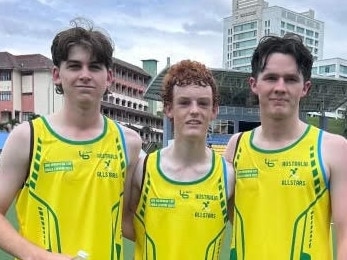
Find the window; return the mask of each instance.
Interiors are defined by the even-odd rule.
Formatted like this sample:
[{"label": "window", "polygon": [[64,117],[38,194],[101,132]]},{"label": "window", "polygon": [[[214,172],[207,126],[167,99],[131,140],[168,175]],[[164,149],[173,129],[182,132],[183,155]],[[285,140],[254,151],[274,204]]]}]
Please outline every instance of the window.
[{"label": "window", "polygon": [[295,27],[293,24],[287,23],[287,27],[286,25],[287,29],[287,30],[292,31],[294,31]]},{"label": "window", "polygon": [[34,114],[35,113],[29,112],[22,112],[22,121],[27,121],[31,119]]},{"label": "window", "polygon": [[254,49],[253,48],[249,48],[247,49],[236,51],[233,52],[233,56],[236,57],[245,56],[249,55],[249,56],[253,54]]},{"label": "window", "polygon": [[305,43],[308,45],[314,45],[314,40],[310,38],[306,38]]},{"label": "window", "polygon": [[313,37],[314,36],[314,32],[311,30],[306,29],[306,35],[310,37]]},{"label": "window", "polygon": [[12,99],[12,95],[11,91],[0,91],[0,101],[10,101]]},{"label": "window", "polygon": [[247,23],[235,26],[234,29],[235,32],[245,31],[246,30],[250,30],[256,28],[257,22],[251,22]]},{"label": "window", "polygon": [[255,47],[256,45],[256,39],[251,39],[253,40],[248,40],[241,42],[234,43],[234,49],[243,48],[251,47]]},{"label": "window", "polygon": [[11,81],[12,77],[10,76],[12,75],[10,70],[0,70],[0,81]]},{"label": "window", "polygon": [[335,65],[330,65],[326,67],[325,70],[326,73],[335,72]]},{"label": "window", "polygon": [[319,69],[319,74],[323,75],[328,73],[332,73],[335,72],[335,64],[331,64],[331,65],[320,66]]},{"label": "window", "polygon": [[247,58],[243,58],[235,59],[233,61],[233,65],[242,65],[247,64],[251,62],[251,57],[245,57]]},{"label": "window", "polygon": [[341,65],[340,66],[340,72],[345,73],[343,74],[347,74],[347,66]]},{"label": "window", "polygon": [[235,34],[234,37],[235,40],[242,40],[255,37],[257,35],[257,31],[255,30],[253,31],[251,31],[238,34]]},{"label": "window", "polygon": [[297,33],[304,34],[305,30],[304,28],[297,26],[296,29]]}]

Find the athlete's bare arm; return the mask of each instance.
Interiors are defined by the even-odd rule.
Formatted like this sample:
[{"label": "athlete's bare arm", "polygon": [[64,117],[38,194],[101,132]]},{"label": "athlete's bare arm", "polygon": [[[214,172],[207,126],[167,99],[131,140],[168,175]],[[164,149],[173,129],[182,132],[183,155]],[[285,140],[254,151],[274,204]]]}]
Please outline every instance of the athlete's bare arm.
[{"label": "athlete's bare arm", "polygon": [[129,166],[128,166],[125,180],[124,195],[123,219],[122,224],[122,228],[123,236],[129,239],[133,240],[134,232],[133,228],[132,219],[133,213],[129,209],[132,193],[133,193],[132,182],[133,177],[137,164],[142,145],[142,141],[139,135],[134,131],[123,126],[123,130],[125,135],[127,151],[128,151]]},{"label": "athlete's bare arm", "polygon": [[30,128],[28,122],[25,122],[17,126],[16,126],[7,139],[0,158],[0,242],[0,246],[3,250],[20,259],[65,260],[71,259],[72,258],[62,255],[49,253],[45,250],[34,245],[22,237],[6,218],[5,216],[17,193],[24,183],[27,176],[29,164],[30,142]]},{"label": "athlete's bare arm", "polygon": [[331,209],[332,207],[332,219],[336,233],[337,243],[337,259],[347,259],[347,205],[346,201],[347,195],[347,155],[347,140],[341,136],[328,133],[324,133],[322,152],[323,152],[323,158],[330,175]]},{"label": "athlete's bare arm", "polygon": [[232,223],[232,219],[234,203],[234,196],[235,178],[234,171],[232,163],[226,161],[226,165],[228,173],[227,181],[228,189],[228,195],[227,193],[228,199],[228,216],[231,223]]},{"label": "athlete's bare arm", "polygon": [[139,158],[135,171],[133,173],[131,181],[131,188],[127,190],[132,192],[131,193],[128,197],[130,198],[126,200],[124,202],[123,227],[123,236],[133,241],[135,241],[135,234],[133,225],[133,221],[138,203],[139,203],[141,192],[141,186],[143,175],[143,165],[145,156],[143,156]]},{"label": "athlete's bare arm", "polygon": [[233,166],[233,161],[236,147],[239,137],[240,133],[235,133],[230,139],[227,145],[227,147],[223,155],[227,161],[230,165],[229,167],[230,167],[232,175],[232,181],[230,185],[232,185],[232,192],[228,201],[228,212],[229,220],[232,225],[233,219],[234,201],[234,197],[235,177],[235,172]]},{"label": "athlete's bare arm", "polygon": [[235,151],[237,143],[239,136],[242,133],[237,133],[233,135],[232,136],[229,140],[225,151],[224,153],[224,157],[225,157],[227,161],[233,164],[234,155],[236,151]]}]

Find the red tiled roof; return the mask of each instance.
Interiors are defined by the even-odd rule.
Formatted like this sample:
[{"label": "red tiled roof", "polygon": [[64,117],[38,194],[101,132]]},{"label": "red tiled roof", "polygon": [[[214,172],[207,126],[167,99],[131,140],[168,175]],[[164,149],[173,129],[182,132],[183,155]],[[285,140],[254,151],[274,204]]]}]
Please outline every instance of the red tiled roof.
[{"label": "red tiled roof", "polygon": [[7,52],[0,52],[0,69],[17,69],[22,71],[29,70],[51,69],[53,65],[53,62],[48,58],[40,54],[18,55],[13,55]]},{"label": "red tiled roof", "polygon": [[53,67],[53,63],[52,60],[40,54],[30,54],[28,55],[22,55],[16,56],[17,62],[21,67],[23,69],[35,70],[44,69],[50,69]]},{"label": "red tiled roof", "polygon": [[0,69],[10,69],[17,68],[18,64],[17,66],[16,58],[15,56],[7,52],[0,52]]}]

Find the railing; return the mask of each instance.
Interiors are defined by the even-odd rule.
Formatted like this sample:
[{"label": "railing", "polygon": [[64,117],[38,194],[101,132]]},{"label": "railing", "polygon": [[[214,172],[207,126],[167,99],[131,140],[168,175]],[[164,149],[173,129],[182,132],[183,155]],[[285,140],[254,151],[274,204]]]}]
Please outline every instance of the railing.
[{"label": "railing", "polygon": [[259,116],[259,108],[252,108],[238,107],[224,106],[220,106],[219,109],[219,115],[228,115],[232,114],[243,115],[250,115]]}]

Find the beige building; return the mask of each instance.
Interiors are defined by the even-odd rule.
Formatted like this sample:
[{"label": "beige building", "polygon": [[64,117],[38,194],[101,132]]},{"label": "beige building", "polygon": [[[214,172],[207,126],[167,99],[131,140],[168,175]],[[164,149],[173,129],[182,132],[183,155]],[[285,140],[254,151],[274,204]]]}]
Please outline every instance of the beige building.
[{"label": "beige building", "polygon": [[13,55],[7,52],[0,52],[0,122],[5,123],[14,120],[21,122],[27,120],[34,114],[43,115],[57,111],[61,106],[63,101],[62,96],[55,93],[51,77],[51,69],[53,64],[51,60],[39,54],[21,55]]}]

